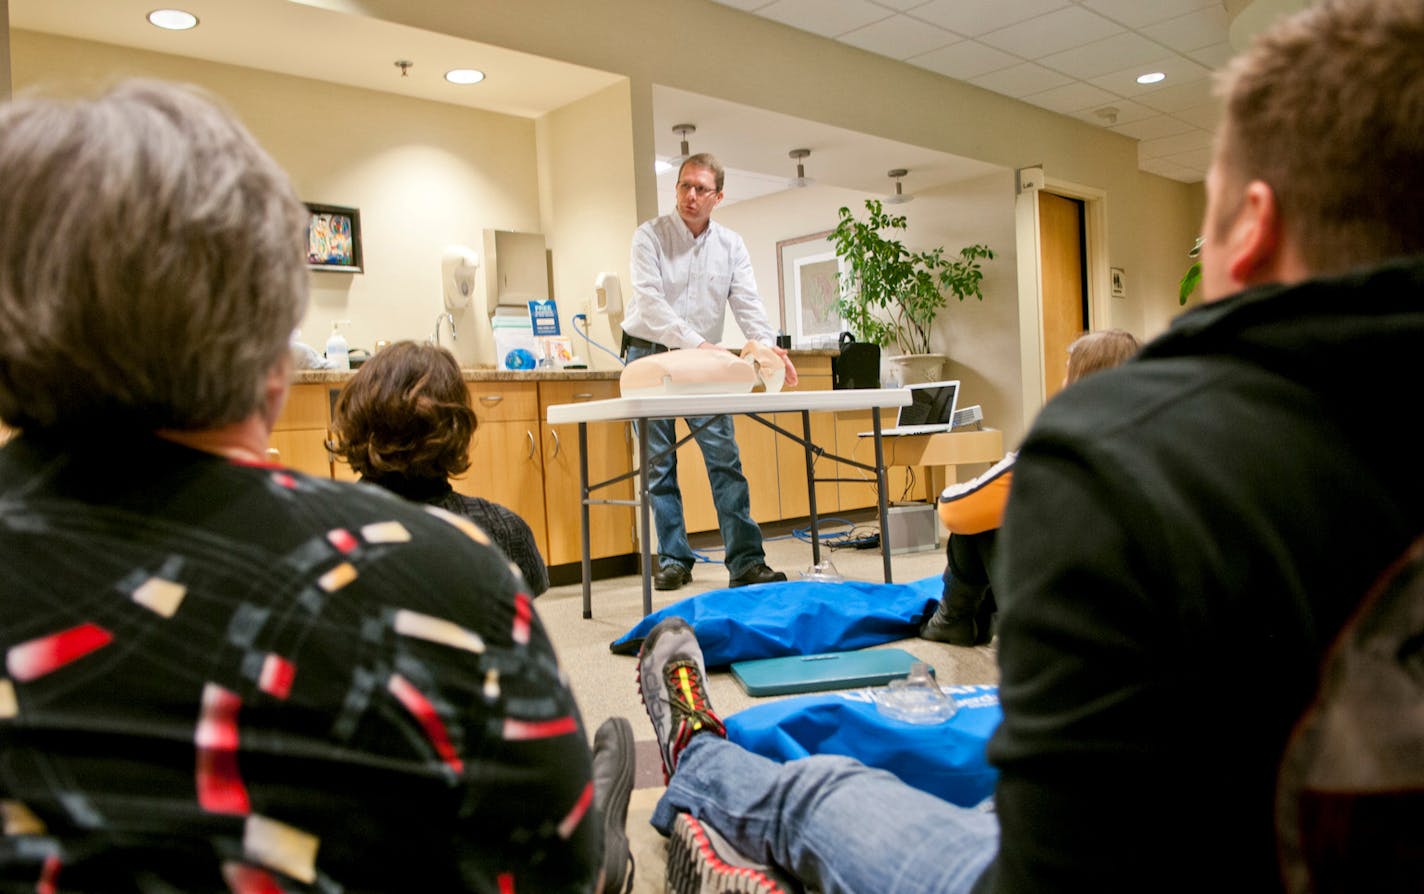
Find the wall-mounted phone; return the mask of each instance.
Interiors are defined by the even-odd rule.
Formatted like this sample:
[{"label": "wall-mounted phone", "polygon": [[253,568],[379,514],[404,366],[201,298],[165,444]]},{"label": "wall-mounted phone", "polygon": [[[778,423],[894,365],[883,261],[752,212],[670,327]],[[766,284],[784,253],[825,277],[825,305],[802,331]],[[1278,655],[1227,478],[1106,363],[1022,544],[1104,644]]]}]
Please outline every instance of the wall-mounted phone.
[{"label": "wall-mounted phone", "polygon": [[467,306],[474,293],[476,285],[476,272],[479,266],[479,255],[471,249],[460,246],[449,246],[442,255],[442,279],[445,308],[451,311],[461,310]]},{"label": "wall-mounted phone", "polygon": [[609,314],[621,312],[622,308],[620,280],[616,273],[604,272],[596,276],[595,287],[596,297],[595,312]]}]

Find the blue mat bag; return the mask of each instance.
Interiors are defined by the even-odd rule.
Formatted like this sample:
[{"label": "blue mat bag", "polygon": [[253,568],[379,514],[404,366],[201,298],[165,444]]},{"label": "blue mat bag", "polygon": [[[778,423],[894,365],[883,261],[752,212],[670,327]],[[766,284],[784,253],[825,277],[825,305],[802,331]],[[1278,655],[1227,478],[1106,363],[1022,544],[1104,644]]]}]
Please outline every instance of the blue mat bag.
[{"label": "blue mat bag", "polygon": [[708,667],[719,667],[744,660],[851,650],[917,636],[919,623],[933,611],[943,593],[943,579],[937,575],[909,583],[791,581],[709,591],[692,596],[653,612],[609,646],[614,654],[637,654],[644,638],[659,621],[673,614],[684,618],[694,629]]},{"label": "blue mat bag", "polygon": [[754,706],[725,718],[729,739],[758,754],[781,762],[817,754],[835,754],[853,757],[870,766],[890,771],[908,785],[964,807],[974,807],[993,793],[997,773],[984,758],[987,741],[1002,719],[997,686],[945,686],[959,708],[953,717],[939,724],[919,725],[892,719],[879,713],[870,689],[800,696]]}]

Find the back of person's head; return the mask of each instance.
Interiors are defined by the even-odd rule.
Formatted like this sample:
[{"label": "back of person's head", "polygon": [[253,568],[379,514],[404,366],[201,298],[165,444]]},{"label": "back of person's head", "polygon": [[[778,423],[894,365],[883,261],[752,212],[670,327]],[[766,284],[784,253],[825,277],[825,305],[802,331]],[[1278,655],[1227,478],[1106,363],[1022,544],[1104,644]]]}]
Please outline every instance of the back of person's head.
[{"label": "back of person's head", "polygon": [[403,340],[378,351],[363,364],[339,394],[334,410],[331,447],[359,474],[373,481],[391,475],[423,479],[444,479],[469,469],[468,448],[477,423],[457,359],[445,348]]},{"label": "back of person's head", "polygon": [[[1238,186],[1258,179],[1270,186],[1277,199],[1285,235],[1313,273],[1329,273],[1424,250],[1424,126],[1424,4],[1418,0],[1324,0],[1266,30],[1219,75],[1218,92],[1225,98],[1225,120],[1218,136],[1222,173]],[[1221,215],[1218,225],[1225,226],[1230,217]]]},{"label": "back of person's head", "polygon": [[302,248],[307,214],[285,174],[235,118],[192,88],[141,79],[121,83],[94,99],[23,97],[0,106],[0,327],[0,419],[23,430],[89,438],[100,429],[196,431],[227,425],[269,409],[266,381],[287,360],[290,335],[305,312],[308,276]]},{"label": "back of person's head", "polygon": [[713,155],[709,153],[698,153],[688,157],[679,168],[679,180],[682,173],[688,166],[701,167],[712,172],[717,192],[723,191],[725,176],[725,171],[719,160]]},{"label": "back of person's head", "polygon": [[1066,384],[1071,384],[1092,373],[1121,365],[1137,353],[1140,344],[1132,334],[1120,329],[1106,329],[1087,332],[1073,341],[1068,348]]}]

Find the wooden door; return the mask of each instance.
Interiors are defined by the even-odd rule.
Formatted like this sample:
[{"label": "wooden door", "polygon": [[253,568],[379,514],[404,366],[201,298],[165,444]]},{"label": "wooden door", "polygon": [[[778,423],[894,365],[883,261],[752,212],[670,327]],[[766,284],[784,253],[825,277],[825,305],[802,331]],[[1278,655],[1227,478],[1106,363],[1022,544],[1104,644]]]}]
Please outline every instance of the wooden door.
[{"label": "wooden door", "polygon": [[1084,207],[1081,201],[1040,190],[1039,195],[1040,263],[1042,274],[1042,304],[1044,375],[1044,396],[1046,400],[1062,388],[1066,367],[1068,345],[1090,326],[1087,301],[1084,226]]}]

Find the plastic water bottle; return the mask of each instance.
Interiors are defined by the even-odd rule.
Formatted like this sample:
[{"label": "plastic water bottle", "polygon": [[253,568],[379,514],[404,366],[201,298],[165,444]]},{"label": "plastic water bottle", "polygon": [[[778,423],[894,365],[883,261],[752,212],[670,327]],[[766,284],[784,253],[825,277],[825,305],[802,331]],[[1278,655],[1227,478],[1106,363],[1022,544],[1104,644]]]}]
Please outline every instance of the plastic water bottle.
[{"label": "plastic water bottle", "polygon": [[943,722],[951,718],[957,712],[957,705],[939,686],[929,672],[929,666],[923,662],[914,662],[907,678],[895,680],[875,694],[877,710],[884,715],[894,719],[916,724],[929,725]]}]

